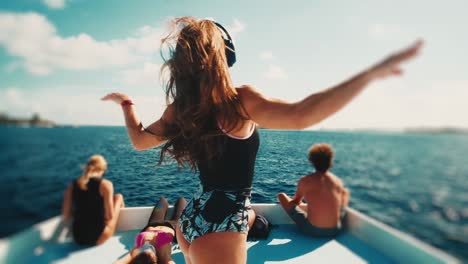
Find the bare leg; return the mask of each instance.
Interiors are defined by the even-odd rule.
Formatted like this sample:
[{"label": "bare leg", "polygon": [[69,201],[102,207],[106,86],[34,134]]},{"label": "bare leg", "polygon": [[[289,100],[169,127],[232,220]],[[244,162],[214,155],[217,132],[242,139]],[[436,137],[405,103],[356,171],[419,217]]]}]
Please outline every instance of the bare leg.
[{"label": "bare leg", "polygon": [[305,203],[300,203],[302,204],[298,205],[301,210],[305,212],[308,212],[307,204]]},{"label": "bare leg", "polygon": [[113,200],[114,200],[113,217],[109,220],[108,220],[104,229],[96,243],[96,245],[99,245],[103,243],[112,236],[115,231],[119,217],[121,208],[123,208],[124,204],[123,196],[120,194],[115,194]]},{"label": "bare leg", "polygon": [[160,198],[158,202],[155,205],[152,212],[150,217],[148,221],[148,226],[150,223],[157,222],[161,223],[164,222],[164,221],[169,204],[166,198]]},{"label": "bare leg", "polygon": [[[292,200],[287,194],[283,193],[279,193],[277,196],[278,200],[285,211],[289,211],[290,209],[294,208],[295,205],[290,203],[291,199]],[[307,204],[302,202],[298,206],[299,208],[306,213],[308,211]]]},{"label": "bare leg", "polygon": [[[122,194],[119,193],[114,195],[113,200],[114,209],[113,214],[113,218],[109,221],[112,222],[113,228],[115,231],[120,213],[121,208],[123,208],[125,204],[124,201]],[[112,224],[110,223],[106,224],[109,226]]]},{"label": "bare leg", "polygon": [[250,230],[254,223],[256,216],[256,214],[254,210],[252,209],[251,208],[248,212],[249,216],[249,230]]},{"label": "bare leg", "polygon": [[177,222],[176,227],[176,233],[178,244],[181,250],[184,255],[184,257],[186,264],[192,264],[192,262],[190,256],[189,257],[190,251],[190,243],[186,240],[181,231]]},{"label": "bare leg", "polygon": [[283,209],[287,211],[295,207],[293,206],[295,205],[291,205],[290,202],[292,200],[287,194],[283,193],[279,193],[277,196],[277,198],[280,204],[283,208]]},{"label": "bare leg", "polygon": [[172,226],[175,231],[178,220],[182,214],[182,213],[185,208],[187,204],[187,202],[184,197],[180,197],[176,202],[174,206],[174,210],[172,218],[168,221]]},{"label": "bare leg", "polygon": [[182,214],[183,210],[184,210],[187,204],[187,202],[184,197],[180,197],[175,204],[174,209],[173,215],[171,219],[175,223],[176,223]]},{"label": "bare leg", "polygon": [[210,233],[194,240],[190,246],[189,256],[193,264],[213,263],[234,264],[245,264],[247,261],[247,239],[246,235],[238,232],[220,232],[218,233]]},{"label": "bare leg", "polygon": [[124,208],[125,207],[125,203],[123,197],[124,196],[120,194],[120,193],[114,195],[114,201],[113,199],[114,205],[114,209],[116,206],[116,202],[117,204],[119,199],[120,201],[121,199],[120,208]]}]

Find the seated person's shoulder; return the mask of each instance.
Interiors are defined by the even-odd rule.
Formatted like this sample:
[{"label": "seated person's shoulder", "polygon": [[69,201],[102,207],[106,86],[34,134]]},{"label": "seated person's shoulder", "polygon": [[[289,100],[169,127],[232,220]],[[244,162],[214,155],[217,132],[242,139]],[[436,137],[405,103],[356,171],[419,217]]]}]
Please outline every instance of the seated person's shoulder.
[{"label": "seated person's shoulder", "polygon": [[101,185],[103,185],[107,187],[112,187],[113,185],[111,181],[107,179],[102,179],[101,181]]},{"label": "seated person's shoulder", "polygon": [[304,184],[308,183],[309,179],[307,178],[310,178],[306,175],[304,176],[303,176],[299,179],[298,184]]},{"label": "seated person's shoulder", "polygon": [[343,188],[344,187],[344,183],[343,183],[342,179],[341,179],[335,175],[331,173],[330,174],[331,178],[332,178],[334,183],[338,186]]},{"label": "seated person's shoulder", "polygon": [[307,175],[305,175],[299,180],[298,185],[305,189],[312,189],[318,186],[316,177],[311,176]]},{"label": "seated person's shoulder", "polygon": [[99,187],[102,193],[103,192],[113,192],[113,185],[111,181],[106,179],[102,179],[101,183]]},{"label": "seated person's shoulder", "polygon": [[337,189],[342,193],[346,193],[349,194],[349,192],[347,188],[345,188],[344,182],[338,177],[334,175],[334,177]]}]

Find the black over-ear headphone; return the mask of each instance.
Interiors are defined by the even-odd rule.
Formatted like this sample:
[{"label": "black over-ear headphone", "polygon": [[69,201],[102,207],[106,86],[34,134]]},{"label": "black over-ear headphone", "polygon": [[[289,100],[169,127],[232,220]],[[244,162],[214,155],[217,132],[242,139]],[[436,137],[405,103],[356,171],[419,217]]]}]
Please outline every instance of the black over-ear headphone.
[{"label": "black over-ear headphone", "polygon": [[234,45],[233,41],[231,37],[228,32],[223,26],[216,22],[214,22],[215,25],[224,32],[227,38],[223,37],[225,45],[225,52],[228,66],[230,67],[233,66],[236,61],[236,57]]}]

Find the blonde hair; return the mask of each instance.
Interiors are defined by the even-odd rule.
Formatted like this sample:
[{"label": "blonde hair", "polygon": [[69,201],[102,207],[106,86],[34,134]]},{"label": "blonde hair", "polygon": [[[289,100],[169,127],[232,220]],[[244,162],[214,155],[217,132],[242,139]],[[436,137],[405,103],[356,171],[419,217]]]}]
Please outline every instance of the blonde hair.
[{"label": "blonde hair", "polygon": [[85,167],[84,167],[82,176],[78,179],[78,184],[81,189],[86,190],[87,190],[87,185],[89,181],[90,177],[92,173],[101,172],[107,170],[107,162],[103,156],[97,154],[90,157]]}]

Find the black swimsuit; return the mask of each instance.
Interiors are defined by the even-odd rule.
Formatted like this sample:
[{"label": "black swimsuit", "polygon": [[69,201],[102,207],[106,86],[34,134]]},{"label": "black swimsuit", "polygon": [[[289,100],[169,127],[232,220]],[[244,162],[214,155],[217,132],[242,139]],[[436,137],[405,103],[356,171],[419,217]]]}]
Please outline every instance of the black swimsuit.
[{"label": "black swimsuit", "polygon": [[98,178],[91,178],[87,184],[88,190],[82,190],[79,186],[76,179],[74,182],[72,194],[73,216],[72,232],[75,240],[78,244],[89,245],[94,245],[101,234],[105,226],[104,219],[104,202],[102,197],[99,192],[99,187],[102,179]]},{"label": "black swimsuit", "polygon": [[259,133],[254,127],[251,135],[245,139],[235,138],[227,135],[223,135],[226,141],[221,155],[206,162],[201,162],[197,163],[200,175],[201,188],[187,205],[180,219],[179,224],[181,230],[186,240],[191,243],[195,239],[208,233],[221,232],[233,232],[248,233],[248,211],[251,207],[250,200],[255,161],[259,145]]}]

